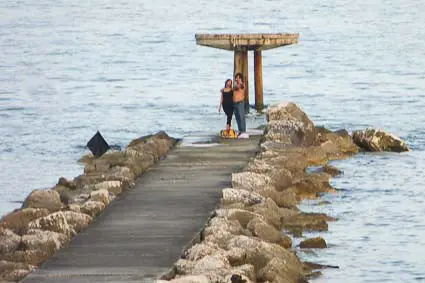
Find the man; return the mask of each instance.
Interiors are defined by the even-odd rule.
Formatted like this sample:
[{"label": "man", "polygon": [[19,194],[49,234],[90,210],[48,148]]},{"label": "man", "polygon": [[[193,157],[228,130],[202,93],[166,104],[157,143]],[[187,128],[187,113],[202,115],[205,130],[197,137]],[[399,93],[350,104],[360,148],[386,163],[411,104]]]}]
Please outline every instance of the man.
[{"label": "man", "polygon": [[243,80],[242,74],[238,72],[235,76],[233,92],[233,97],[234,109],[235,117],[237,122],[239,133],[239,138],[247,138],[249,137],[247,133],[246,133],[245,110],[245,86]]}]

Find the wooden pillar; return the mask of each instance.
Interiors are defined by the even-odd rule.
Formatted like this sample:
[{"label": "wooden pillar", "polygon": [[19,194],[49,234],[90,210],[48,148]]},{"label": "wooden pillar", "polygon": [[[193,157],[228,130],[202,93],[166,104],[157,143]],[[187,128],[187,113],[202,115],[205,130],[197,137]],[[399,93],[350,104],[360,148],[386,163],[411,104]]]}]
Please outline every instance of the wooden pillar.
[{"label": "wooden pillar", "polygon": [[242,50],[235,50],[234,53],[234,74],[233,79],[237,73],[241,73],[243,77],[243,80],[245,84],[245,112],[248,113],[249,111],[249,94],[248,73],[248,51]]},{"label": "wooden pillar", "polygon": [[249,113],[249,90],[248,71],[248,51],[243,51],[243,73],[242,71],[243,76],[243,80],[245,84],[245,113]]},{"label": "wooden pillar", "polygon": [[243,73],[243,51],[235,50],[234,53],[234,67],[233,80],[237,73]]},{"label": "wooden pillar", "polygon": [[254,53],[254,67],[255,99],[255,107],[258,112],[262,111],[264,106],[263,101],[263,90],[262,69],[262,54],[261,50],[255,50]]}]

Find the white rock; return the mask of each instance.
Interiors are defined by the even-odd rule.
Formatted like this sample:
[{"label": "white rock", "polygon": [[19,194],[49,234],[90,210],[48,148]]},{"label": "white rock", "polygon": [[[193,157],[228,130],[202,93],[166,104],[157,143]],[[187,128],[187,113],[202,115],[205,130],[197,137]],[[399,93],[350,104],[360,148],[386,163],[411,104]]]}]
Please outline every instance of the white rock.
[{"label": "white rock", "polygon": [[76,234],[75,230],[71,227],[69,225],[64,214],[64,212],[60,211],[53,213],[30,222],[28,226],[29,229],[37,229],[51,231],[67,235],[69,237]]},{"label": "white rock", "polygon": [[90,195],[90,199],[93,201],[98,201],[104,203],[105,207],[106,206],[109,204],[109,191],[105,189],[101,189],[93,191],[92,191]]},{"label": "white rock", "polygon": [[68,207],[69,210],[75,212],[80,212],[80,205],[76,203],[71,203],[73,204],[69,204]]},{"label": "white rock", "polygon": [[89,200],[89,201],[86,202],[82,204],[80,208],[82,212],[91,216],[92,217],[94,217],[101,213],[104,209],[105,208],[105,204],[102,202]]},{"label": "white rock", "polygon": [[64,211],[63,213],[67,222],[77,234],[79,232],[88,226],[91,222],[92,221],[92,217],[84,213],[69,211]]},{"label": "white rock", "polygon": [[44,250],[52,252],[56,251],[68,242],[69,238],[66,235],[50,231],[45,231],[37,229],[28,230],[28,233],[22,236],[22,243],[25,250]]},{"label": "white rock", "polygon": [[0,228],[0,255],[10,253],[16,250],[19,246],[21,242],[21,236],[20,236],[16,234],[12,231],[8,229],[6,229]]},{"label": "white rock", "polygon": [[222,199],[225,204],[229,204],[239,202],[237,203],[242,203],[246,205],[251,205],[260,203],[264,201],[264,197],[257,193],[252,191],[248,191],[244,189],[239,189],[227,188],[222,191],[223,195]]},{"label": "white rock", "polygon": [[105,182],[101,182],[94,185],[94,189],[96,190],[100,190],[103,189],[107,190],[111,188],[121,187],[122,186],[122,182],[120,181],[103,181]]},{"label": "white rock", "polygon": [[207,255],[210,255],[215,253],[220,249],[218,245],[212,242],[208,242],[204,241],[202,242],[194,245],[185,252],[185,259],[193,261],[196,261],[202,258]]},{"label": "white rock", "polygon": [[272,181],[270,177],[266,175],[252,172],[241,172],[239,173],[233,173],[232,176],[232,186],[233,188],[244,189],[250,191],[256,191],[256,190],[266,186],[272,184]]}]

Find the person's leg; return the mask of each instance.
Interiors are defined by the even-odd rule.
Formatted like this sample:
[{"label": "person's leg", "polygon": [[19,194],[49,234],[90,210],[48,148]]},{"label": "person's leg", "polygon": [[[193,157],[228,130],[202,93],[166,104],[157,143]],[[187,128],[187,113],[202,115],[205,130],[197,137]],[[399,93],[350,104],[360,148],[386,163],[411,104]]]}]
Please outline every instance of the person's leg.
[{"label": "person's leg", "polygon": [[241,103],[236,103],[238,104],[234,104],[234,112],[238,128],[239,133],[241,130],[241,121],[240,110],[239,106],[243,104]]},{"label": "person's leg", "polygon": [[241,132],[245,133],[246,131],[246,126],[245,111],[244,105],[242,106],[241,117]]},{"label": "person's leg", "polygon": [[224,108],[224,111],[227,117],[226,124],[226,130],[230,130],[231,126],[231,122],[233,113],[233,105],[229,105],[228,107],[227,104]]},{"label": "person's leg", "polygon": [[246,132],[245,115],[244,103],[238,103],[237,105],[236,103],[235,113],[238,123],[238,128],[240,133]]}]

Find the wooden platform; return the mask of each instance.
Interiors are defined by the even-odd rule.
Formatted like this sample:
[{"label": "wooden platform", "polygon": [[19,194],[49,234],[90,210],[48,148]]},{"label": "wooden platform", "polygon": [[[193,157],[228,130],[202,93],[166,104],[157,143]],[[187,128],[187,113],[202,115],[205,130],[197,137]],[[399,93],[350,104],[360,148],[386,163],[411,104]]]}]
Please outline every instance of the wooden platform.
[{"label": "wooden platform", "polygon": [[205,46],[232,51],[232,50],[243,51],[250,51],[248,50],[256,51],[265,50],[298,43],[299,34],[282,33],[268,34],[261,33],[259,34],[196,34],[195,36],[197,44],[200,45]]},{"label": "wooden platform", "polygon": [[242,169],[247,163],[250,157],[254,156],[258,149],[259,136],[244,140],[227,140],[219,146],[207,147],[187,147],[179,146],[172,150],[166,158],[147,171],[137,182],[134,188],[121,194],[119,198],[112,202],[96,220],[85,230],[74,238],[69,246],[61,250],[53,257],[44,263],[41,268],[30,274],[20,282],[29,283],[56,282],[82,283],[87,282],[152,282],[167,271],[180,256],[182,250],[202,228],[221,197],[221,189],[231,186],[231,173]]}]

